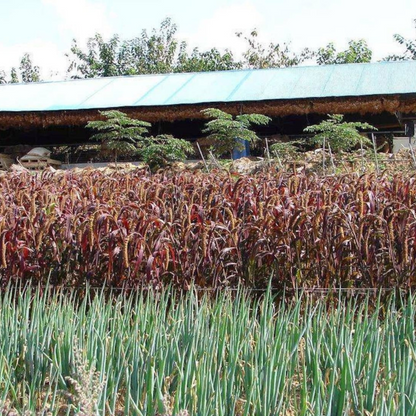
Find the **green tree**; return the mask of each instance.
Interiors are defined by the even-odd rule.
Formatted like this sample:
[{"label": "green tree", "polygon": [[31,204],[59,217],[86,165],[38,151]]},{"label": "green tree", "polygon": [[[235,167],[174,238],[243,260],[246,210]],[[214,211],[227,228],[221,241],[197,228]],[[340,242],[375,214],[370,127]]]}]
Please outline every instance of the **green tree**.
[{"label": "green tree", "polygon": [[346,50],[339,52],[336,51],[336,47],[333,43],[329,43],[326,47],[318,49],[319,50],[315,53],[316,61],[318,65],[338,64],[355,63],[364,63],[371,62],[372,56],[372,52],[365,40],[361,39],[359,40],[352,40],[348,43],[348,47]]},{"label": "green tree", "polygon": [[120,41],[118,36],[114,35],[108,42],[105,42],[100,34],[97,34],[93,37],[88,39],[87,44],[87,51],[85,52],[79,47],[77,42],[74,38],[71,48],[72,57],[68,54],[66,55],[71,61],[67,72],[75,72],[74,78],[90,78],[114,76],[121,75],[119,69],[121,56],[120,58],[119,45]]},{"label": "green tree", "polygon": [[19,81],[19,79],[16,68],[12,67],[11,72],[11,76],[10,83],[18,83]]},{"label": "green tree", "polygon": [[[22,58],[20,64],[19,68],[22,81],[22,82],[26,83],[33,82],[39,82],[40,80],[40,70],[38,66],[34,66],[28,53],[25,53]],[[13,80],[13,75],[12,78]]]},{"label": "green tree", "polygon": [[243,38],[246,42],[247,48],[243,55],[243,60],[242,64],[244,68],[258,69],[267,68],[272,68],[289,67],[298,65],[312,57],[312,52],[308,49],[303,49],[300,54],[296,54],[290,51],[289,45],[285,43],[281,44],[272,42],[266,46],[258,40],[258,34],[257,30],[253,30],[248,36],[244,36],[241,32],[235,33],[239,38]]},{"label": "green tree", "polygon": [[13,83],[26,82],[24,83],[33,82],[40,82],[40,70],[38,66],[34,66],[28,53],[25,53],[21,59],[19,67],[20,77],[18,72],[15,67],[12,67],[10,73],[10,78],[8,81],[5,71],[0,70],[0,84],[9,83]]},{"label": "green tree", "polygon": [[137,143],[144,140],[144,135],[148,133],[148,129],[152,126],[150,123],[139,120],[132,119],[122,112],[115,110],[99,111],[107,120],[89,121],[86,127],[99,132],[90,137],[91,140],[96,140],[100,142],[109,150],[113,152],[115,163],[117,167],[117,161],[118,155],[129,155],[138,153]]},{"label": "green tree", "polygon": [[132,39],[122,41],[116,34],[109,41],[105,41],[101,35],[97,34],[87,42],[86,50],[82,49],[74,39],[70,52],[67,56],[70,61],[68,72],[73,74],[72,78],[89,78],[126,75],[155,74],[177,72],[196,72],[235,69],[239,67],[239,63],[235,62],[232,53],[228,51],[222,54],[215,48],[208,51],[200,51],[196,48],[189,54],[186,42],[179,42],[176,37],[177,27],[170,19],[165,19],[158,29],[154,29],[149,33],[144,29],[140,36]]},{"label": "green tree", "polygon": [[74,38],[70,53],[66,55],[71,61],[67,72],[75,72],[74,78],[88,78],[156,73],[172,72],[173,65],[178,45],[175,35],[177,28],[170,19],[165,19],[158,30],[154,29],[149,35],[144,29],[140,36],[126,41],[121,41],[118,35],[114,35],[107,43],[99,33],[87,41],[87,51],[82,50]]},{"label": "green tree", "polygon": [[122,49],[123,54],[127,59],[125,63],[127,65],[122,71],[132,74],[143,74],[166,73],[173,72],[179,44],[175,36],[178,27],[168,18],[163,20],[158,30],[153,29],[150,35],[146,30],[142,31],[141,36],[124,42]]},{"label": "green tree", "polygon": [[200,52],[198,48],[195,48],[189,55],[186,50],[187,45],[184,41],[180,46],[179,54],[176,65],[174,69],[175,72],[204,72],[213,71],[232,70],[241,68],[241,63],[234,60],[234,57],[231,51],[227,50],[223,53],[214,48],[208,51]]},{"label": "green tree", "polygon": [[209,108],[201,111],[204,116],[208,118],[212,118],[212,120],[206,123],[203,132],[208,134],[208,138],[213,140],[214,143],[212,148],[217,157],[227,153],[231,153],[234,149],[243,150],[244,146],[241,141],[242,140],[252,143],[259,139],[255,132],[250,129],[253,125],[266,125],[272,120],[268,117],[260,114],[242,114],[235,117],[225,112],[215,108]]},{"label": "green tree", "polygon": [[[395,41],[404,46],[405,48],[404,52],[400,55],[391,55],[385,58],[385,60],[393,61],[412,60],[416,60],[416,39],[413,40],[404,38],[402,35],[396,34],[394,36]],[[415,27],[416,29],[416,18],[414,21]]]},{"label": "green tree", "polygon": [[146,163],[152,171],[168,166],[171,163],[185,160],[187,156],[194,153],[194,148],[188,141],[181,139],[177,139],[170,135],[157,135],[159,136],[145,138],[141,146],[140,153],[141,157]]},{"label": "green tree", "polygon": [[305,132],[314,134],[311,142],[323,147],[324,149],[329,143],[332,152],[348,151],[359,145],[367,146],[373,143],[366,137],[360,134],[359,130],[377,130],[373,126],[367,123],[355,122],[344,122],[344,115],[335,114],[333,115],[328,115],[329,118],[316,125],[310,126],[304,129]]},{"label": "green tree", "polygon": [[99,132],[90,137],[91,140],[96,140],[102,143],[103,147],[113,152],[115,163],[117,167],[117,159],[118,155],[138,155],[149,165],[152,170],[164,167],[172,162],[185,160],[187,154],[192,154],[194,150],[191,144],[184,140],[175,138],[169,135],[149,136],[149,131],[151,124],[147,122],[131,118],[126,114],[117,110],[99,111],[107,120],[99,121],[89,121],[86,127]]}]

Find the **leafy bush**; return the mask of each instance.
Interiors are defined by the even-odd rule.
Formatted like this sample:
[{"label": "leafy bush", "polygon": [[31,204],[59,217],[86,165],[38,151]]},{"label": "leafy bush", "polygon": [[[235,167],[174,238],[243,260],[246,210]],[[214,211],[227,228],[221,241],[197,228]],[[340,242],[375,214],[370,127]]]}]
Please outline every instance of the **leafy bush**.
[{"label": "leafy bush", "polygon": [[147,138],[144,142],[140,153],[142,158],[149,166],[153,170],[165,167],[172,162],[182,161],[186,159],[187,155],[193,154],[194,152],[193,146],[186,140],[175,138],[169,135],[159,135],[159,136]]},{"label": "leafy bush", "polygon": [[91,139],[101,141],[107,149],[112,150],[117,164],[117,156],[121,154],[130,155],[138,155],[147,163],[152,170],[167,166],[170,162],[186,160],[186,154],[193,154],[193,148],[191,144],[184,140],[175,138],[169,135],[148,136],[151,124],[147,122],[131,118],[121,111],[115,110],[99,112],[108,119],[104,121],[91,121],[87,124],[87,128],[91,128],[100,132],[91,136]]},{"label": "leafy bush", "polygon": [[242,114],[235,117],[221,110],[213,108],[209,108],[201,111],[205,117],[214,119],[205,124],[204,133],[208,133],[208,138],[214,140],[213,151],[215,155],[220,156],[226,153],[231,153],[234,149],[243,150],[244,146],[241,141],[255,142],[259,139],[255,132],[249,129],[253,125],[266,125],[272,120],[268,117],[260,114]]},{"label": "leafy bush", "polygon": [[286,159],[295,157],[298,153],[298,149],[297,145],[301,144],[304,142],[299,140],[293,140],[295,141],[282,142],[278,142],[271,145],[270,146],[270,150],[271,156],[276,156],[282,159]]},{"label": "leafy bush", "polygon": [[139,120],[132,119],[122,112],[117,110],[111,110],[107,111],[99,111],[100,114],[107,118],[107,120],[89,121],[86,127],[100,132],[90,137],[90,139],[100,141],[109,150],[113,152],[115,162],[116,164],[118,155],[126,155],[137,154],[137,143],[144,139],[144,135],[148,133],[148,129],[152,126],[150,123]]},{"label": "leafy bush", "polygon": [[372,142],[366,137],[360,134],[359,130],[375,130],[375,127],[367,123],[355,122],[344,122],[344,115],[335,114],[333,115],[328,115],[329,119],[322,122],[316,125],[310,126],[304,129],[305,132],[315,134],[311,141],[311,142],[324,147],[328,144],[330,145],[332,151],[337,152],[350,150],[359,145],[364,145],[362,147],[371,146]]}]

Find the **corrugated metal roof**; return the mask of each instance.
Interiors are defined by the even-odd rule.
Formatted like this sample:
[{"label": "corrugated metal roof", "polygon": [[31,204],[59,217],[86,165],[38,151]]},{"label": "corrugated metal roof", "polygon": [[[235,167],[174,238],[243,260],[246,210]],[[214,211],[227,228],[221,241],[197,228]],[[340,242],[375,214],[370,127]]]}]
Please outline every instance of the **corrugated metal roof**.
[{"label": "corrugated metal roof", "polygon": [[0,85],[0,111],[42,111],[115,108],[137,106],[158,106],[205,103],[274,100],[401,94],[416,94],[416,61],[300,67],[278,69],[225,71],[215,72],[132,76],[21,84]]}]

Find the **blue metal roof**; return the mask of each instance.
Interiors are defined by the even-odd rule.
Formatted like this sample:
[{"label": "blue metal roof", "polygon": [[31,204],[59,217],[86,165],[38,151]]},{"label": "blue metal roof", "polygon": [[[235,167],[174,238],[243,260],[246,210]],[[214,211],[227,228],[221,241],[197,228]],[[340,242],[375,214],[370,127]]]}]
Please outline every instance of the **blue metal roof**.
[{"label": "blue metal roof", "polygon": [[130,76],[20,84],[9,84],[0,86],[0,111],[40,111],[96,109],[142,106],[160,106],[205,103],[317,98],[401,94],[416,94],[416,60],[403,62],[385,62],[379,63],[297,67],[278,69],[224,71],[215,72]]}]

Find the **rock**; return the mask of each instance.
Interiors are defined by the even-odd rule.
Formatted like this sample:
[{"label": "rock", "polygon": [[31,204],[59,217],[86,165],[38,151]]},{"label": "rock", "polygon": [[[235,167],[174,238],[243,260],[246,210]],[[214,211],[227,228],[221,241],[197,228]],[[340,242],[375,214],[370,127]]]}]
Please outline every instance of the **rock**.
[{"label": "rock", "polygon": [[244,157],[233,161],[231,168],[236,172],[242,174],[249,174],[259,170],[263,165],[265,163],[262,161],[254,161],[246,157]]},{"label": "rock", "polygon": [[24,172],[28,172],[30,171],[21,165],[19,164],[14,164],[10,166],[10,171],[20,173]]},{"label": "rock", "polygon": [[199,170],[203,170],[205,169],[205,165],[203,161],[198,161],[200,162],[196,162],[188,163],[186,164],[186,168],[193,171]]},{"label": "rock", "polygon": [[171,169],[175,171],[181,171],[186,170],[187,166],[182,162],[175,162],[171,165]]},{"label": "rock", "polygon": [[108,169],[123,171],[131,171],[140,168],[144,167],[140,165],[138,166],[132,163],[127,162],[125,163],[117,163],[117,165],[114,163],[108,163],[106,167],[102,169],[105,169],[110,170]]}]

